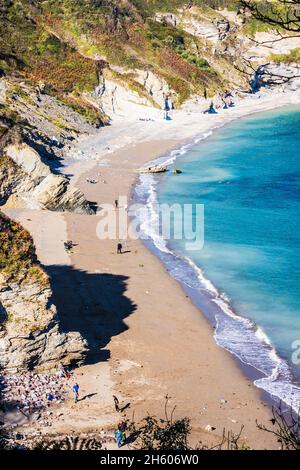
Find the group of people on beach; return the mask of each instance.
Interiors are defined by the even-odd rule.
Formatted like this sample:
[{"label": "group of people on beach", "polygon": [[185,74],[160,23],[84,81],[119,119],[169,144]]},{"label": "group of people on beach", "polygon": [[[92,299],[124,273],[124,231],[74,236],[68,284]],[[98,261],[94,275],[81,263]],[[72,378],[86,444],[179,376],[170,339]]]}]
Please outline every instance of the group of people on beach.
[{"label": "group of people on beach", "polygon": [[[126,443],[126,436],[127,424],[125,420],[122,420],[118,425],[118,426],[114,433],[116,441],[118,448],[119,448]],[[77,382],[72,386],[72,391],[74,395],[74,400],[76,404],[79,400],[79,386]],[[121,413],[122,413],[122,409],[120,406],[118,398],[114,395],[113,395],[115,410],[116,412]]]}]

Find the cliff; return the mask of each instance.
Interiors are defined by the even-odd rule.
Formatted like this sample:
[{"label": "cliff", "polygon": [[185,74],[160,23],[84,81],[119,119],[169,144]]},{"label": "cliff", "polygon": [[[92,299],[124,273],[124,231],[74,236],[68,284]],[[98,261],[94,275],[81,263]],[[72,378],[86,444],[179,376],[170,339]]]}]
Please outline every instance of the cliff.
[{"label": "cliff", "polygon": [[[4,156],[0,168],[0,203],[5,203],[11,195],[16,195],[22,205],[32,209],[44,209],[62,211],[72,211],[80,213],[94,213],[81,191],[69,185],[69,181],[66,176],[53,174],[48,166],[42,162],[38,153],[32,148],[24,142],[18,142],[7,145],[4,149]],[[3,183],[1,186],[1,178]]]},{"label": "cliff", "polygon": [[[71,124],[73,133],[88,132],[92,130],[91,126],[75,112],[66,107],[60,106],[55,98],[45,97],[38,99],[37,91],[28,85],[16,83],[13,79],[4,78],[0,81],[2,92],[0,99],[0,205],[5,204],[11,197],[15,197],[15,202],[20,206],[35,209],[45,209],[93,214],[93,210],[81,191],[71,186],[68,178],[59,172],[60,160],[62,153],[74,138],[71,133]],[[64,118],[64,128],[57,118],[58,110],[62,119]]]},{"label": "cliff", "polygon": [[55,307],[51,300],[52,294],[48,277],[39,264],[36,258],[33,242],[28,232],[19,225],[0,213],[0,367],[11,372],[35,367],[40,370],[51,369],[61,362],[66,365],[83,362],[87,349],[87,344],[78,332],[60,332],[59,321]]},{"label": "cliff", "polygon": [[[288,35],[284,41],[278,41],[278,32],[269,25],[254,19],[241,7],[238,1],[213,0],[201,1],[154,0],[150,2],[143,0],[102,1],[98,0],[49,0],[45,3],[34,0],[4,0],[1,5],[0,16],[0,75],[14,76],[17,81],[24,80],[20,90],[16,90],[10,108],[25,118],[30,127],[35,127],[36,120],[30,112],[33,104],[37,109],[37,121],[43,120],[47,130],[53,129],[55,137],[59,129],[74,134],[88,131],[88,126],[95,127],[108,124],[113,115],[121,112],[124,117],[130,116],[131,104],[162,108],[166,94],[172,96],[176,106],[206,98],[219,102],[219,97],[231,91],[250,91],[258,67],[273,65],[271,71],[277,67],[278,57],[300,49],[300,39]],[[55,103],[54,97],[59,103],[62,113],[55,112],[56,117],[48,119],[47,106]],[[38,86],[37,99],[24,88],[26,83]],[[66,108],[77,114],[69,123],[64,118]]]}]

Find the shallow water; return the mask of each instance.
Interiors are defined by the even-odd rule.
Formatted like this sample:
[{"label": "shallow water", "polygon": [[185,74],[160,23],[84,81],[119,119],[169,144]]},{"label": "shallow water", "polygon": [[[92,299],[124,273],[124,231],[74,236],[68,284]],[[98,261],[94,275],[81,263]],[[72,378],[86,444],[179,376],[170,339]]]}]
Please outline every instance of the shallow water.
[{"label": "shallow water", "polygon": [[[203,305],[212,312],[217,326],[215,336],[218,343],[235,354],[244,362],[253,366],[262,372],[266,378],[256,381],[257,385],[286,401],[300,404],[300,388],[293,386],[300,378],[300,366],[292,362],[293,342],[300,339],[300,186],[300,108],[287,108],[241,119],[216,132],[205,140],[186,149],[175,165],[184,171],[181,175],[174,175],[170,172],[158,179],[148,175],[141,179],[138,190],[149,208],[148,218],[156,218],[156,188],[159,202],[174,204],[205,204],[205,241],[203,250],[186,252],[185,240],[172,240],[166,245],[152,233],[156,247],[172,275],[204,296]],[[145,231],[151,232],[151,225],[145,224]]]}]

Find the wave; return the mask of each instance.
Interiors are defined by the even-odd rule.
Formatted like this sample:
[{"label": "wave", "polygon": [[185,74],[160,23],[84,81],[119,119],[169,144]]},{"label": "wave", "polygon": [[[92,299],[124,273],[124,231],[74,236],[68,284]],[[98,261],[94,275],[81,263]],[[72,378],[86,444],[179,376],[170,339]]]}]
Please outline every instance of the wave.
[{"label": "wave", "polygon": [[[261,328],[248,319],[240,316],[233,308],[230,300],[224,292],[220,292],[210,280],[206,278],[201,268],[194,263],[189,257],[170,248],[167,241],[163,239],[160,234],[157,192],[158,178],[153,175],[141,174],[135,189],[136,196],[145,208],[135,215],[139,216],[141,234],[150,248],[154,250],[164,264],[169,274],[190,291],[191,297],[197,296],[204,314],[209,310],[209,318],[213,321],[215,328],[214,337],[217,344],[232,353],[243,363],[252,367],[261,373],[262,377],[254,381],[255,385],[268,393],[277,401],[286,403],[298,414],[300,407],[300,387],[293,383],[293,377],[292,372],[287,362],[279,357],[269,338]],[[192,142],[172,151],[169,155],[153,160],[150,164],[163,162],[174,163],[178,157],[183,155],[195,144],[212,134],[211,131],[197,138]]]}]

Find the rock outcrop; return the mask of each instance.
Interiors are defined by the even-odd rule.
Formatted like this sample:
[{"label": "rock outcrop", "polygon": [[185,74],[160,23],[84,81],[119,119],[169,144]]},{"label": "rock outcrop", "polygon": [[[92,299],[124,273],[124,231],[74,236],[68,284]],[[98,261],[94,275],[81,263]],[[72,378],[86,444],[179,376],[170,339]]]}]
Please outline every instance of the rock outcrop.
[{"label": "rock outcrop", "polygon": [[93,210],[81,191],[71,185],[69,179],[58,171],[60,161],[66,150],[71,148],[71,141],[75,139],[74,135],[79,135],[80,131],[91,133],[95,129],[80,115],[72,109],[61,103],[55,98],[45,94],[42,83],[36,89],[14,78],[1,78],[0,83],[0,205],[6,203],[10,197],[14,196],[14,205],[36,209],[44,209],[93,214]]},{"label": "rock outcrop", "polygon": [[0,281],[0,301],[1,305],[0,328],[0,368],[13,372],[28,369],[49,370],[57,367],[60,362],[67,365],[83,362],[87,349],[87,344],[78,332],[72,332],[64,333],[59,331],[59,321],[55,307],[51,302],[51,290],[49,284],[42,286],[37,282],[29,283],[25,286],[17,282],[12,283],[4,281],[2,277]]},{"label": "rock outcrop", "polygon": [[162,85],[158,84],[159,80],[152,73],[153,81],[148,81],[149,72],[143,71],[133,70],[131,74],[135,78],[134,83],[136,87],[141,84],[141,91],[145,85],[145,91],[144,96],[127,83],[128,72],[118,69],[118,72],[107,71],[99,79],[99,84],[93,93],[97,103],[101,108],[103,113],[109,115],[112,120],[117,116],[130,116],[132,110],[143,106],[152,107],[156,104],[162,105]]},{"label": "rock outcrop", "polygon": [[268,63],[258,67],[253,76],[250,82],[252,88],[254,92],[258,90],[263,87],[271,88],[275,86],[280,87],[285,90],[295,91],[300,89],[300,66],[296,64],[287,65],[283,64],[276,64]]},{"label": "rock outcrop", "polygon": [[4,203],[12,194],[16,194],[21,202],[27,207],[34,209],[44,209],[64,211],[72,211],[80,213],[94,213],[81,191],[74,187],[71,187],[68,178],[63,175],[53,174],[49,166],[43,163],[37,151],[24,142],[15,142],[7,145],[3,150],[5,159],[0,166],[0,203]]},{"label": "rock outcrop", "polygon": [[166,95],[172,95],[175,99],[176,95],[174,90],[170,88],[167,82],[150,71],[140,70],[136,70],[136,78],[137,82],[141,84],[145,89],[151,98],[163,109]]},{"label": "rock outcrop", "polygon": [[26,230],[19,225],[0,213],[0,245],[1,251],[0,274],[0,368],[13,372],[28,369],[49,370],[57,367],[60,362],[66,365],[83,362],[88,349],[86,342],[78,332],[66,332],[60,331],[60,323],[56,308],[51,299],[52,293],[48,277],[37,261],[32,239]]}]

